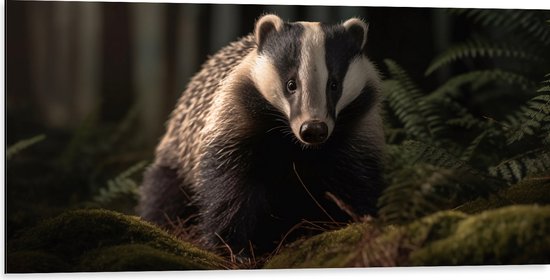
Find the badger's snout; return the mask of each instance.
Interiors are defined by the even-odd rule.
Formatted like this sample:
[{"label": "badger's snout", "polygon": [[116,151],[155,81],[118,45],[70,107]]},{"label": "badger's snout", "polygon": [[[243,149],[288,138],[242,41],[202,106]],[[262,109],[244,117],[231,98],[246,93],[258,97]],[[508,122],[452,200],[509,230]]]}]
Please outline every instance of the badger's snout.
[{"label": "badger's snout", "polygon": [[303,141],[309,144],[319,144],[324,142],[328,137],[328,127],[326,123],[322,121],[316,120],[307,121],[302,124],[300,128],[300,136]]}]

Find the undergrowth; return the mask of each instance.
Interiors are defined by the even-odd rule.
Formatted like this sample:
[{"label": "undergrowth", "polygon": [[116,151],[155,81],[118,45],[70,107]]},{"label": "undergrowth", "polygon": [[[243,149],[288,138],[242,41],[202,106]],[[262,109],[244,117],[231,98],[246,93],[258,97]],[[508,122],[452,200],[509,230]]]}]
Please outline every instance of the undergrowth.
[{"label": "undergrowth", "polygon": [[[465,18],[479,26],[468,40],[456,44],[434,58],[425,73],[426,78],[443,69],[454,73],[433,90],[421,88],[398,63],[390,59],[384,61],[390,78],[383,82],[388,148],[388,155],[386,176],[389,186],[379,201],[381,217],[389,223],[407,223],[434,212],[455,207],[473,198],[494,195],[513,184],[519,183],[528,176],[543,173],[550,169],[550,58],[550,25],[548,12],[508,10],[452,9],[451,13]],[[458,71],[452,67],[457,64],[468,65],[467,70]],[[499,26],[499,33],[489,27]]]},{"label": "undergrowth", "polygon": [[43,219],[57,215],[69,209],[92,208],[105,208],[133,215],[138,196],[138,187],[143,169],[151,158],[152,148],[144,146],[135,135],[138,123],[136,107],[132,107],[120,121],[108,124],[98,119],[98,112],[94,112],[67,136],[56,131],[49,131],[47,136],[43,134],[17,141],[7,146],[6,155],[7,216],[7,237],[10,238],[19,231]]}]

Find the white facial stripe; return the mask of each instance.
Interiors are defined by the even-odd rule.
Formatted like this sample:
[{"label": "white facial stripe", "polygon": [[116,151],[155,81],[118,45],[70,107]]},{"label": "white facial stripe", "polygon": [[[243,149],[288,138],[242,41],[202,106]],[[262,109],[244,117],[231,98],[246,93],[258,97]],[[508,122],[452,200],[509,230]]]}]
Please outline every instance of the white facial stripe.
[{"label": "white facial stripe", "polygon": [[264,98],[282,112],[288,117],[290,116],[290,106],[288,102],[284,97],[283,89],[285,88],[282,84],[279,74],[270,58],[264,55],[258,57],[252,68],[253,68],[251,76],[256,86]]},{"label": "white facial stripe", "polygon": [[326,92],[326,86],[328,78],[328,70],[326,65],[325,52],[325,35],[319,23],[305,22],[299,22],[305,28],[301,40],[302,47],[300,54],[300,61],[298,71],[298,78],[300,82],[300,102],[301,106],[300,111],[291,121],[291,128],[296,136],[300,139],[300,133],[301,125],[308,121],[317,120],[325,122],[328,127],[328,135],[331,135],[334,128],[334,120],[328,116]]},{"label": "white facial stripe", "polygon": [[359,56],[352,61],[349,66],[343,82],[343,91],[341,96],[336,106],[336,116],[344,108],[348,105],[359,96],[363,88],[367,85],[367,81],[376,80],[377,78],[375,69],[371,62],[364,56]]},{"label": "white facial stripe", "polygon": [[309,119],[314,119],[325,120],[327,114],[326,85],[328,77],[328,71],[325,60],[325,50],[324,45],[325,41],[324,34],[319,23],[304,22],[300,22],[304,27],[304,31],[302,39],[302,47],[300,55],[300,63],[298,71],[299,78],[301,82],[301,113],[304,115],[300,118]]}]

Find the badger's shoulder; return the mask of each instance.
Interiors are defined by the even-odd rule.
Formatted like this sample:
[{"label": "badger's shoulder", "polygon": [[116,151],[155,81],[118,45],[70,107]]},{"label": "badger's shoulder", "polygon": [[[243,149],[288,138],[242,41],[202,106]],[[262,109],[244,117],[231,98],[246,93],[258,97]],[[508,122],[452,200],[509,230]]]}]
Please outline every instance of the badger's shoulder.
[{"label": "badger's shoulder", "polygon": [[238,40],[233,42],[219,50],[217,53],[207,59],[205,63],[201,66],[201,70],[192,78],[182,97],[184,98],[187,95],[200,94],[204,94],[204,91],[214,91],[222,80],[226,78],[229,73],[240,63],[247,54],[255,48],[255,42],[252,35],[248,35]]},{"label": "badger's shoulder", "polygon": [[240,39],[229,44],[207,59],[203,64],[199,72],[193,76],[179,100],[177,107],[173,114],[174,117],[180,117],[187,114],[186,109],[192,107],[193,111],[203,110],[207,110],[209,106],[214,94],[220,85],[221,81],[227,78],[234,68],[242,62],[243,58],[255,48],[255,43],[252,35],[248,35]]},{"label": "badger's shoulder", "polygon": [[196,164],[196,158],[201,140],[200,136],[209,113],[212,109],[212,104],[218,92],[220,85],[228,76],[256,46],[253,35],[247,35],[227,45],[211,56],[202,64],[199,71],[191,79],[186,88],[180,97],[174,110],[173,110],[167,123],[167,130],[156,150],[157,155],[156,159],[159,163],[176,168],[181,168],[182,164],[190,168]]}]

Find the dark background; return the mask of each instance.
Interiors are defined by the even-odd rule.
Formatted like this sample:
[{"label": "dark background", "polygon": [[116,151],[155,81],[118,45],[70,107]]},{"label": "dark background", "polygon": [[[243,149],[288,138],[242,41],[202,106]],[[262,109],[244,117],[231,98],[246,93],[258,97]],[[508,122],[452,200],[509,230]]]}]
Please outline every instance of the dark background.
[{"label": "dark background", "polygon": [[87,3],[7,1],[6,28],[6,60],[7,144],[48,130],[67,131],[79,126],[91,113],[98,112],[98,122],[115,122],[121,120],[133,104],[138,105],[142,130],[138,138],[148,144],[155,143],[163,131],[163,124],[189,79],[207,57],[226,44],[252,31],[255,20],[262,14],[273,12],[290,21],[302,20],[311,21],[339,22],[356,15],[369,22],[368,52],[373,61],[380,66],[385,58],[395,59],[416,78],[420,77],[433,56],[448,47],[451,41],[461,39],[467,31],[467,26],[458,22],[443,9],[379,7],[337,7],[291,6],[137,3]]}]

